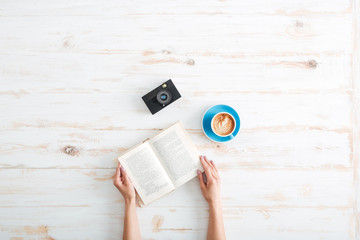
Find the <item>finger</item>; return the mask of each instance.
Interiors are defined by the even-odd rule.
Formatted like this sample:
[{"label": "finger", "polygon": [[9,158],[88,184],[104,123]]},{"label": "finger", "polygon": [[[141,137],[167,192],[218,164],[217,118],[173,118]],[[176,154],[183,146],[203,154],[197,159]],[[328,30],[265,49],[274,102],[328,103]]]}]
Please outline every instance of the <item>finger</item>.
[{"label": "finger", "polygon": [[120,170],[121,166],[120,161],[119,163],[116,170],[115,176],[120,177]]},{"label": "finger", "polygon": [[213,166],[207,158],[205,155],[204,158],[207,163],[208,164],[212,174],[215,178],[216,175],[216,172],[214,168],[213,167]]},{"label": "finger", "polygon": [[204,173],[202,173],[203,179],[204,182],[207,187],[207,185],[208,182],[206,174]]},{"label": "finger", "polygon": [[113,176],[113,182],[116,187],[120,182],[121,184],[120,173],[120,163],[119,163],[115,173]]},{"label": "finger", "polygon": [[215,178],[219,180],[220,180],[220,174],[214,162],[215,161],[210,160],[212,161],[210,161],[216,173]]},{"label": "finger", "polygon": [[208,163],[208,162],[205,161],[204,156],[201,156],[200,158],[202,166],[203,167],[208,180],[212,178],[211,168]]},{"label": "finger", "polygon": [[[213,171],[212,166],[206,156],[202,156],[203,158],[204,163],[205,161],[205,165],[206,165],[208,170],[210,174],[210,177],[215,176],[214,169]],[[207,175],[209,175],[208,173]]]},{"label": "finger", "polygon": [[201,189],[204,189],[206,185],[205,184],[202,174],[200,170],[197,170],[197,176],[199,180]]},{"label": "finger", "polygon": [[214,161],[212,160],[210,160],[210,162],[213,167],[213,168],[218,175],[218,170],[216,166]]},{"label": "finger", "polygon": [[122,178],[123,176],[123,181],[127,183],[129,182],[128,175],[125,169],[121,166],[120,168],[121,174]]}]

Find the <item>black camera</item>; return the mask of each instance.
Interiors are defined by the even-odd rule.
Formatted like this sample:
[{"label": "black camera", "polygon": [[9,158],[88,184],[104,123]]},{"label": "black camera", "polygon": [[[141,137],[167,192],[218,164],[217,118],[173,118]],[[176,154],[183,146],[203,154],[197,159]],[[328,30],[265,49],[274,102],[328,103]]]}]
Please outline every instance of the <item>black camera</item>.
[{"label": "black camera", "polygon": [[173,102],[181,97],[180,93],[178,91],[173,83],[171,79],[162,84],[161,85],[142,97],[143,100],[149,109],[152,114],[154,114]]}]

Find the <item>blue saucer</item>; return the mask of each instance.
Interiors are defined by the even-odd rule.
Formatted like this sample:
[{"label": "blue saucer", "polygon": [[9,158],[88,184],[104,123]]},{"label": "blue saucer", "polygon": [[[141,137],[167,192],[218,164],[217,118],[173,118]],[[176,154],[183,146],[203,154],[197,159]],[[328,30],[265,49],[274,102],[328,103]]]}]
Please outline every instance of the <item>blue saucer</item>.
[{"label": "blue saucer", "polygon": [[[230,140],[234,138],[238,134],[240,127],[240,118],[237,112],[231,107],[227,105],[221,104],[217,105],[215,105],[209,108],[205,113],[202,120],[202,127],[205,134],[208,138],[216,142],[225,142]],[[211,121],[213,117],[214,116],[218,113],[220,113],[221,112],[226,112],[232,115],[235,119],[236,123],[236,127],[234,131],[231,135],[225,137],[221,137],[215,134],[212,130],[211,125]]]}]

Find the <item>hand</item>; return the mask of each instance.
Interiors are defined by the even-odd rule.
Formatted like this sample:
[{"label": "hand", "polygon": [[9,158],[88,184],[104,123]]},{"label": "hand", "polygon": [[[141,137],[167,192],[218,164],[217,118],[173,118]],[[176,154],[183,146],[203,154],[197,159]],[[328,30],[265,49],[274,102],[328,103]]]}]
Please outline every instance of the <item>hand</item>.
[{"label": "hand", "polygon": [[198,178],[200,182],[200,187],[203,195],[205,199],[208,203],[210,205],[219,206],[220,204],[220,177],[217,169],[213,161],[212,160],[209,162],[206,156],[200,156],[200,160],[205,172],[203,173],[202,174],[200,170],[197,170]]},{"label": "hand", "polygon": [[125,200],[125,202],[130,201],[134,201],[136,198],[135,190],[133,185],[128,177],[127,173],[120,163],[119,163],[115,173],[113,177],[113,183],[115,186],[121,193]]}]

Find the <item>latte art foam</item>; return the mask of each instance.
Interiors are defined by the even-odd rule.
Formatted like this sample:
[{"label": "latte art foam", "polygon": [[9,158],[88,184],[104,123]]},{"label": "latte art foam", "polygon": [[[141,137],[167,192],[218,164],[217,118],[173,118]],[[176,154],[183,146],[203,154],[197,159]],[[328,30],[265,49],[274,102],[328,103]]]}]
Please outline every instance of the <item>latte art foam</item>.
[{"label": "latte art foam", "polygon": [[229,114],[225,113],[221,113],[217,115],[216,115],[213,120],[213,130],[214,130],[216,134],[224,136],[228,135],[234,130],[235,124],[234,120]]}]

